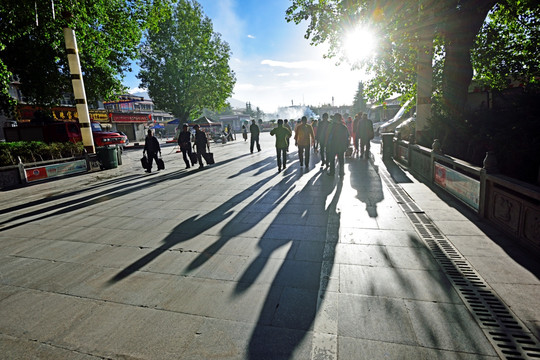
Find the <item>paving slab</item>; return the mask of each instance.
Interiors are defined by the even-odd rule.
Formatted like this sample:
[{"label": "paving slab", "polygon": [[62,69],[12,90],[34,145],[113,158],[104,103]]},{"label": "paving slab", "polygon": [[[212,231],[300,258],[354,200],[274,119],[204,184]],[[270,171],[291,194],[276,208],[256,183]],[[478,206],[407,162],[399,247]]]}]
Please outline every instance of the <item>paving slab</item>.
[{"label": "paving slab", "polygon": [[203,170],[186,170],[178,154],[164,146],[167,170],[143,175],[139,162],[140,152],[125,153],[124,164],[117,169],[40,183],[6,192],[0,207],[3,216],[0,226],[0,351],[16,358],[31,358],[248,359],[341,359],[384,358],[496,359],[497,355],[430,250],[392,194],[385,171],[392,171],[393,185],[403,188],[429,219],[534,334],[540,333],[537,262],[529,259],[514,244],[473,217],[398,167],[388,168],[376,154],[369,160],[347,158],[345,177],[328,177],[316,165],[304,170],[299,167],[296,150],[290,151],[288,170],[277,173],[272,137],[262,134],[263,152],[250,154],[248,143],[234,142],[212,145],[218,163]]}]

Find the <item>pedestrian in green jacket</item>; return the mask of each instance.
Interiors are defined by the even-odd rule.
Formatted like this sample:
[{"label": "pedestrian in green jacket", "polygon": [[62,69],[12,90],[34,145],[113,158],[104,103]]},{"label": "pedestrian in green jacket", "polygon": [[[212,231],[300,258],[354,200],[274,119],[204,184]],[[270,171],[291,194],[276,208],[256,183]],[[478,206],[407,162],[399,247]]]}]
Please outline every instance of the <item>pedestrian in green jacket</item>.
[{"label": "pedestrian in green jacket", "polygon": [[291,131],[283,126],[283,120],[278,118],[277,127],[271,130],[270,135],[276,136],[276,152],[277,156],[278,172],[280,172],[282,168],[283,163],[283,169],[287,168],[286,167],[288,140],[292,135]]}]

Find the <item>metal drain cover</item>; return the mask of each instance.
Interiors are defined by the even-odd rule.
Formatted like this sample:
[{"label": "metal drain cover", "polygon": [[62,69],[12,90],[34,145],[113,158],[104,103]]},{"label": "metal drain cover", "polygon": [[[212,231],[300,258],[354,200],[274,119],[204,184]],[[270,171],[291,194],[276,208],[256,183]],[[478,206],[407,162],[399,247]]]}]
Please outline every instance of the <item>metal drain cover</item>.
[{"label": "metal drain cover", "polygon": [[510,360],[527,359],[540,359],[540,342],[535,337],[496,294],[495,292],[450,241],[440,232],[427,215],[423,212],[409,195],[397,184],[392,181],[390,175],[385,169],[379,168],[379,173],[393,196],[414,226],[417,232],[431,251],[434,257],[472,315],[501,358]]}]

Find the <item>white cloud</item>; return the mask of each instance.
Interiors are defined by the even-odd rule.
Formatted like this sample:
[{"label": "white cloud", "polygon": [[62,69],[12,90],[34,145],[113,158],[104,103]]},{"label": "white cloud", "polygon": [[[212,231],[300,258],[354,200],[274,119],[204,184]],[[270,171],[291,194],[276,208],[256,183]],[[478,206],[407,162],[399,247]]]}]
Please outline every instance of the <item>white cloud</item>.
[{"label": "white cloud", "polygon": [[255,39],[255,36],[250,34],[248,34],[247,37],[251,39]]},{"label": "white cloud", "polygon": [[276,76],[281,77],[287,77],[291,75],[290,73],[279,73],[277,74],[276,75]]},{"label": "white cloud", "polygon": [[296,61],[282,61],[268,60],[264,60],[260,62],[263,65],[267,65],[271,67],[281,67],[291,69],[316,69],[321,67],[321,62],[312,60]]},{"label": "white cloud", "polygon": [[129,95],[130,94],[138,93],[147,92],[147,89],[145,88],[141,88],[138,87],[134,88],[130,88],[128,91]]}]

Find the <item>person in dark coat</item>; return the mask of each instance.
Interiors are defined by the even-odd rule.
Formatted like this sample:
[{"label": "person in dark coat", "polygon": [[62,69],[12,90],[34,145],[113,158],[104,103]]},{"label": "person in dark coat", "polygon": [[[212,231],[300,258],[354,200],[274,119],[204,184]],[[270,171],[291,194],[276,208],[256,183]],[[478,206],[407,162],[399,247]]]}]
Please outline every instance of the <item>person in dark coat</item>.
[{"label": "person in dark coat", "polygon": [[329,165],[328,163],[326,153],[326,139],[327,129],[329,124],[328,117],[328,113],[324,113],[321,120],[318,124],[318,128],[316,136],[316,140],[318,141],[320,147],[321,165],[321,169],[326,166],[327,170]]},{"label": "person in dark coat", "polygon": [[257,149],[260,153],[261,149],[259,142],[260,130],[260,129],[255,120],[252,120],[252,124],[250,126],[251,139],[250,148],[250,152],[253,153],[255,142],[257,146]]},{"label": "person in dark coat", "polygon": [[329,163],[329,170],[328,175],[333,176],[335,175],[335,160],[337,155],[339,163],[339,173],[342,177],[344,174],[344,155],[349,145],[349,133],[347,127],[342,118],[341,114],[335,113],[333,118],[327,129],[326,139],[327,153],[327,160]]},{"label": "person in dark coat", "polygon": [[372,120],[368,119],[367,114],[363,113],[359,123],[359,128],[360,150],[360,157],[366,156],[364,157],[369,158],[370,148],[370,142],[372,138],[373,140],[374,134],[373,125]]},{"label": "person in dark coat", "polygon": [[[188,129],[188,125],[186,124],[182,125],[182,130],[179,134],[178,138],[178,142],[181,152],[182,150],[183,159],[186,165],[186,169],[189,169],[192,155],[191,142],[191,133]],[[191,165],[195,165],[195,163],[191,163]]]},{"label": "person in dark coat", "polygon": [[151,129],[149,129],[146,136],[143,154],[147,153],[148,161],[148,166],[146,172],[150,174],[153,163],[153,159],[158,160],[157,154],[159,153],[161,157],[160,143],[157,139],[153,134]]},{"label": "person in dark coat", "polygon": [[200,130],[200,127],[197,123],[194,127],[195,131],[194,145],[192,146],[196,147],[197,156],[199,164],[199,168],[203,168],[204,167],[203,162],[203,158],[207,151],[206,152],[207,147],[209,148],[208,140],[205,132],[204,132]]}]

